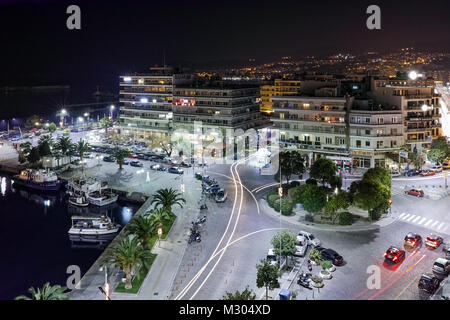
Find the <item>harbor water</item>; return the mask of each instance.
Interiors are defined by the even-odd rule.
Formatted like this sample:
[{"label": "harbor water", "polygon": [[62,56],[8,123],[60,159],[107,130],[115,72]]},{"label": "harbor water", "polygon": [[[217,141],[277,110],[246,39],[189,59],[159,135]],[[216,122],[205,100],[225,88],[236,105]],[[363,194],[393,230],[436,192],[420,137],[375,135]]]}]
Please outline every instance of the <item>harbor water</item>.
[{"label": "harbor water", "polygon": [[64,187],[60,192],[48,193],[42,193],[22,188],[14,184],[8,176],[0,174],[0,247],[2,255],[0,266],[0,273],[2,277],[0,284],[0,300],[11,299],[19,295],[28,294],[27,290],[31,287],[39,287],[48,282],[53,285],[57,284],[65,286],[68,277],[67,268],[71,266],[79,266],[82,276],[98,258],[108,244],[110,240],[94,240],[90,242],[81,242],[76,239],[70,239],[67,232],[71,226],[71,216],[80,215],[99,216],[104,215],[110,217],[114,223],[126,225],[134,213],[138,210],[138,206],[133,204],[114,203],[108,206],[98,207],[90,205],[86,207],[76,207],[68,204]]}]

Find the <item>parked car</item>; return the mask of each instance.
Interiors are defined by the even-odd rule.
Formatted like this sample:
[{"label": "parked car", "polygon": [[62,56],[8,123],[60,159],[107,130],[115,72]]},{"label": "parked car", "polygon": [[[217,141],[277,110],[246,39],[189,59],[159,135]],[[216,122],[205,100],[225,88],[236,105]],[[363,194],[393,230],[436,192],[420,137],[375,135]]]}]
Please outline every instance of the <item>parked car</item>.
[{"label": "parked car", "polygon": [[294,255],[297,256],[304,257],[307,251],[308,247],[308,243],[307,239],[303,236],[297,236],[297,242],[295,246],[296,250],[296,251]]},{"label": "parked car", "polygon": [[181,166],[186,167],[192,167],[192,165],[190,163],[183,161],[180,163]]},{"label": "parked car", "polygon": [[270,250],[269,248],[266,258],[269,262],[270,261],[271,264],[274,265],[278,264],[277,256],[275,254],[273,248],[271,248]]},{"label": "parked car", "polygon": [[300,231],[298,234],[298,236],[301,236],[305,237],[308,242],[308,244],[313,246],[314,247],[320,246],[321,245],[321,241],[312,234],[308,232],[304,231]]},{"label": "parked car", "polygon": [[416,169],[412,169],[407,171],[406,170],[405,175],[411,177],[409,176],[413,176],[420,175],[420,171]]},{"label": "parked car", "polygon": [[392,177],[396,177],[400,176],[400,172],[397,170],[392,170],[391,169],[390,174]]},{"label": "parked car", "polygon": [[431,167],[431,171],[432,170],[435,172],[442,172],[443,169],[442,166],[439,165],[435,165]]},{"label": "parked car", "polygon": [[166,167],[162,165],[158,164],[154,164],[149,167],[153,170],[161,171],[165,171],[166,169]]},{"label": "parked car", "polygon": [[418,284],[418,288],[427,292],[428,293],[432,294],[436,291],[440,284],[440,280],[432,273],[424,273],[421,277]]},{"label": "parked car", "polygon": [[439,257],[441,258],[437,258],[434,263],[432,269],[433,273],[446,276],[450,273],[450,260],[443,258]]},{"label": "parked car", "polygon": [[444,300],[450,300],[450,277],[449,277],[445,280],[444,281],[442,287],[441,299]]},{"label": "parked car", "polygon": [[184,170],[183,172],[183,169],[176,167],[170,167],[168,170],[169,173],[179,174],[183,174]]},{"label": "parked car", "polygon": [[115,162],[116,160],[116,158],[112,156],[105,156],[104,158],[103,156],[103,161],[108,162]]},{"label": "parked car", "polygon": [[146,160],[150,159],[149,158],[149,157],[143,154],[137,154],[137,159]]},{"label": "parked car", "polygon": [[151,161],[159,163],[163,162],[163,159],[160,157],[157,156],[154,156],[150,157],[150,159]]},{"label": "parked car", "polygon": [[423,190],[417,189],[410,189],[405,191],[405,194],[414,196],[419,197],[424,197],[424,193]]},{"label": "parked car", "polygon": [[137,167],[143,167],[143,165],[140,161],[134,160],[130,162],[130,166]]},{"label": "parked car", "polygon": [[437,249],[443,242],[443,238],[434,234],[431,234],[426,238],[425,243],[428,248]]},{"label": "parked car", "polygon": [[332,249],[316,248],[316,249],[321,251],[321,258],[322,260],[326,260],[332,262],[333,265],[339,266],[343,264],[345,262],[344,261],[343,257],[333,250]]},{"label": "parked car", "polygon": [[386,262],[397,263],[398,263],[404,260],[406,256],[405,250],[403,250],[393,246],[392,246],[385,252],[384,257]]},{"label": "parked car", "polygon": [[125,165],[129,165],[130,163],[130,161],[126,159],[124,159],[122,164]]},{"label": "parked car", "polygon": [[422,237],[419,235],[411,232],[407,234],[404,239],[404,245],[405,247],[416,248],[421,246],[422,242]]},{"label": "parked car", "polygon": [[421,176],[431,176],[435,175],[436,172],[432,170],[422,170],[420,173]]},{"label": "parked car", "polygon": [[215,196],[215,201],[218,203],[224,203],[227,198],[227,191],[226,193],[225,189],[222,188],[218,190]]},{"label": "parked car", "polygon": [[444,250],[444,256],[446,259],[450,259],[450,241],[448,242],[444,245],[443,252]]}]

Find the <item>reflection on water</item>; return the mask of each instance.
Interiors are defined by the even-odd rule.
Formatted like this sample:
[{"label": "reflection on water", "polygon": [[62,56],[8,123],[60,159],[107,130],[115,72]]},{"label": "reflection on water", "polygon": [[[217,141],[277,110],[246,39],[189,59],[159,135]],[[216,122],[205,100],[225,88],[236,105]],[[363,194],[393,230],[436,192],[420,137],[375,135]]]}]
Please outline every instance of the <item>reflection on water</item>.
[{"label": "reflection on water", "polygon": [[113,222],[124,225],[128,222],[139,207],[132,205],[123,206],[120,202],[101,207],[96,206],[80,207],[68,205],[68,198],[64,191],[51,193],[39,193],[13,184],[8,177],[0,176],[0,249],[2,253],[2,263],[0,263],[0,274],[9,275],[2,280],[0,287],[0,299],[12,299],[16,296],[27,293],[27,289],[32,286],[41,286],[46,282],[53,284],[66,285],[67,276],[66,272],[67,266],[74,265],[79,266],[83,275],[88,270],[115,235],[94,239],[75,237],[69,237],[68,232],[71,226],[71,216],[76,215],[99,216],[104,215],[109,217]]}]

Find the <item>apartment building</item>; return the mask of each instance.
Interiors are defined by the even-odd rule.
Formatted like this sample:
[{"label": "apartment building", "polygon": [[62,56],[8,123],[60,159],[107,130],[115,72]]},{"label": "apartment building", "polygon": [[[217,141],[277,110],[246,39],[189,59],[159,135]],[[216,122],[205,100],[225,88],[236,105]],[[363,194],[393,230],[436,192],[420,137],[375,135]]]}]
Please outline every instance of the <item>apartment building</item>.
[{"label": "apartment building", "polygon": [[279,130],[280,138],[280,144],[281,148],[297,149],[304,153],[307,158],[311,163],[320,155],[337,158],[346,161],[351,161],[349,146],[348,117],[348,113],[354,98],[346,97],[322,97],[300,96],[287,96],[285,97],[273,97],[274,106],[273,107],[274,112],[271,117],[274,127]]},{"label": "apartment building", "polygon": [[173,121],[176,129],[182,129],[192,133],[194,132],[194,122],[202,122],[203,132],[208,131],[220,130],[224,136],[226,129],[241,129],[245,131],[251,128],[258,129],[267,126],[268,122],[263,119],[259,109],[259,103],[257,99],[259,96],[259,86],[240,85],[220,81],[201,84],[195,84],[188,86],[175,86],[173,94]]},{"label": "apartment building", "polygon": [[404,145],[404,127],[402,119],[402,111],[398,109],[384,110],[367,110],[359,109],[354,105],[349,114],[349,122],[350,152],[353,167],[368,168],[379,167],[394,168],[398,168],[400,148]]},{"label": "apartment building", "polygon": [[133,136],[135,140],[147,140],[153,137],[167,136],[173,128],[173,120],[172,103],[174,86],[178,84],[192,83],[192,75],[172,74],[170,69],[162,68],[152,68],[151,73],[147,74],[137,74],[120,76],[120,93],[119,100],[120,106],[119,121],[122,134]]},{"label": "apartment building", "polygon": [[273,102],[270,97],[277,96],[281,96],[298,95],[300,88],[300,80],[275,79],[273,85],[263,85],[260,90],[261,102],[260,111],[262,112],[269,113],[273,112],[272,108],[273,106]]},{"label": "apartment building", "polygon": [[429,147],[432,141],[432,139],[442,135],[442,126],[440,122],[440,95],[436,94],[431,80],[412,81],[403,79],[373,79],[371,85],[371,90],[368,95],[374,99],[377,104],[381,104],[388,107],[398,108],[402,111],[402,115],[404,127],[404,138],[409,150],[416,148],[420,151]]}]

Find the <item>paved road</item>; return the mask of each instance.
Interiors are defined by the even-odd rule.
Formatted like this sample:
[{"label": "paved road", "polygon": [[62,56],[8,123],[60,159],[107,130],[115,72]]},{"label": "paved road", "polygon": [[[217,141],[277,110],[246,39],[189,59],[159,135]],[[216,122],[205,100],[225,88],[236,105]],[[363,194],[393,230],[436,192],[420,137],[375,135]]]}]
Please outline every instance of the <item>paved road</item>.
[{"label": "paved road", "polygon": [[[311,230],[306,226],[300,229],[312,232],[322,240],[324,246],[333,248],[345,257],[346,263],[334,272],[334,279],[328,280],[326,286],[314,294],[315,299],[423,299],[428,297],[417,290],[417,282],[422,272],[429,272],[435,259],[443,254],[441,249],[431,251],[423,247],[416,251],[407,253],[407,259],[402,263],[394,267],[384,264],[383,254],[390,245],[402,246],[404,236],[411,230],[424,236],[431,232],[437,232],[448,239],[450,234],[450,219],[447,214],[449,197],[438,200],[420,199],[407,196],[400,192],[394,194],[392,216],[396,218],[394,222],[375,231],[355,232],[335,232]],[[229,191],[229,200],[220,208],[214,208],[215,216],[208,220],[208,233],[202,242],[201,250],[197,248],[197,257],[194,249],[184,257],[185,267],[179,274],[173,289],[174,297],[181,299],[220,299],[226,291],[242,290],[247,284],[257,292],[261,292],[255,285],[256,277],[255,266],[259,260],[265,257],[270,246],[270,240],[280,227],[280,220],[259,210],[252,194],[247,190],[253,190],[259,186],[273,183],[273,178],[259,176],[259,170],[243,165],[237,166],[216,165],[208,169],[209,175],[214,175]],[[367,269],[371,266],[378,266],[381,277],[381,289],[367,289]],[[426,183],[430,185],[439,181],[439,177],[427,178],[400,178],[393,180],[394,189],[400,187],[405,183]],[[312,299],[312,292],[295,284],[291,287],[299,293],[297,299]],[[300,227],[281,222],[281,228],[298,232]],[[254,194],[257,199],[261,198],[268,189]],[[207,264],[210,257],[218,254]],[[314,272],[318,272],[320,267],[316,267]],[[244,185],[241,189],[239,181]],[[228,245],[226,250],[220,251]]]}]

